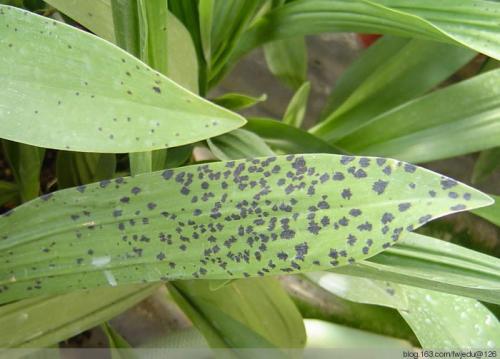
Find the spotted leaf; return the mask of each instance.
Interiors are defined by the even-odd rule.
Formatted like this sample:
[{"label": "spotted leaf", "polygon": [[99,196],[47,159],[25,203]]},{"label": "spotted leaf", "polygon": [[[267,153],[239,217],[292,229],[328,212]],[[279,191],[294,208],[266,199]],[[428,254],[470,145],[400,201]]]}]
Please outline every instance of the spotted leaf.
[{"label": "spotted leaf", "polygon": [[0,218],[0,303],[34,295],[68,291],[74,289],[142,282],[193,278],[226,279],[321,270],[348,264],[371,256],[394,244],[405,231],[410,231],[435,218],[451,213],[488,205],[493,200],[477,190],[422,168],[391,159],[315,154],[261,158],[197,165],[105,181],[48,194],[21,206]]},{"label": "spotted leaf", "polygon": [[146,151],[190,143],[225,133],[243,125],[246,121],[240,116],[213,104],[191,93],[116,46],[98,37],[56,21],[14,8],[0,5],[0,122],[0,137],[42,147],[89,152],[117,153]]}]

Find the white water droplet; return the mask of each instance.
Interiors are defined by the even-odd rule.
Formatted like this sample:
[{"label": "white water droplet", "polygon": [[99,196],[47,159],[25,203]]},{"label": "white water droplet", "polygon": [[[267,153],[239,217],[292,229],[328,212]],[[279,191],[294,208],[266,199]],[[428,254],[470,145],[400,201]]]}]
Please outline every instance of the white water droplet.
[{"label": "white water droplet", "polygon": [[110,256],[107,256],[103,257],[96,257],[92,258],[92,265],[99,267],[103,266],[109,263],[111,259],[111,257]]},{"label": "white water droplet", "polygon": [[486,325],[491,326],[492,326],[494,322],[493,320],[493,316],[489,314],[486,316],[485,323]]},{"label": "white water droplet", "polygon": [[490,348],[495,348],[495,342],[491,340],[490,339],[487,343],[487,346]]}]

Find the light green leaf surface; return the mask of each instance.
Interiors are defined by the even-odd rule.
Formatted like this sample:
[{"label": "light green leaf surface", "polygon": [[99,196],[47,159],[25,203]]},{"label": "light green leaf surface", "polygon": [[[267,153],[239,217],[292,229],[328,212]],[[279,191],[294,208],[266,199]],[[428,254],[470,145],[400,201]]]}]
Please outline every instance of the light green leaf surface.
[{"label": "light green leaf surface", "polygon": [[[141,29],[145,26],[140,22],[139,15],[139,7],[138,0],[109,0],[111,5],[111,16],[113,27],[114,25],[115,42],[119,47],[136,57],[143,59],[142,54],[143,54],[145,37]],[[81,17],[80,13],[77,14]]]},{"label": "light green leaf surface", "polygon": [[95,326],[119,314],[144,299],[155,291],[159,285],[132,285],[115,288],[103,288],[90,291],[77,291],[72,293],[50,297],[41,297],[20,301],[0,307],[0,348],[22,348],[26,347],[37,348],[50,346]]},{"label": "light green leaf surface", "polygon": [[241,40],[237,49],[233,54],[233,59],[264,43],[291,37],[327,32],[356,32],[389,34],[398,36],[441,41],[465,46],[494,58],[500,59],[500,29],[498,22],[500,6],[497,2],[482,0],[466,0],[458,2],[454,0],[444,0],[437,2],[430,0],[421,0],[409,2],[405,0],[340,0],[336,1],[320,0],[296,0],[288,3],[267,14],[250,29]]},{"label": "light green leaf surface", "polygon": [[36,198],[40,193],[40,174],[45,152],[43,148],[23,144],[5,140],[2,140],[2,147],[4,155],[8,162],[17,184],[18,191],[21,201],[25,202]]},{"label": "light green leaf surface", "polygon": [[106,154],[90,153],[74,152],[60,151],[57,155],[56,169],[58,188],[60,189],[67,188],[99,181],[111,178],[114,176],[116,165],[116,158],[114,154]]},{"label": "light green leaf surface", "polygon": [[128,355],[124,355],[125,351],[119,349],[130,349],[131,347],[129,343],[107,322],[104,322],[100,327],[105,334],[108,340],[108,346],[110,350],[111,355],[111,359],[133,358],[137,357],[130,355],[133,351],[127,352]]},{"label": "light green leaf surface", "polygon": [[368,259],[352,266],[335,269],[335,272],[367,278],[390,281],[458,295],[471,297],[493,303],[500,304],[500,259],[440,240],[412,233],[408,233],[393,247]]},{"label": "light green leaf surface", "polygon": [[305,82],[298,89],[293,96],[288,105],[284,114],[283,118],[283,122],[290,125],[295,127],[300,128],[304,119],[307,107],[307,103],[311,87],[309,82]]},{"label": "light green leaf surface", "polygon": [[359,348],[372,349],[377,348],[381,349],[396,348],[402,349],[403,348],[410,349],[411,345],[406,341],[376,334],[366,331],[346,327],[341,325],[320,320],[310,319],[303,320],[308,337],[307,344],[307,348],[339,348],[343,349],[348,348]]},{"label": "light green leaf surface", "polygon": [[260,102],[267,101],[267,95],[263,94],[258,97],[254,97],[242,94],[236,93],[227,93],[216,98],[211,101],[221,106],[231,110],[244,109],[255,105]]},{"label": "light green leaf surface", "polygon": [[252,132],[242,129],[238,129],[229,133],[207,140],[207,142],[212,153],[220,160],[230,160],[254,157],[272,156],[274,153],[260,137]]},{"label": "light green leaf surface", "polygon": [[[293,348],[302,347],[305,343],[305,334],[301,316],[291,300],[283,290],[279,282],[273,278],[254,278],[256,279],[237,280],[214,291],[210,287],[211,281],[180,281],[175,283],[175,290],[190,304],[190,310],[185,311],[189,317],[191,309],[196,311],[197,315],[203,317],[211,329],[213,336],[205,336],[211,347],[254,348]],[[181,301],[181,309],[185,308]]]},{"label": "light green leaf surface", "polygon": [[471,179],[472,183],[478,183],[483,181],[495,172],[500,166],[500,146],[481,152],[475,163]]},{"label": "light green leaf surface", "polygon": [[115,38],[114,27],[111,15],[111,0],[87,0],[83,1],[79,0],[46,0],[46,2],[92,31],[98,35],[111,42],[115,42]]},{"label": "light green leaf surface", "polygon": [[200,31],[200,35],[203,51],[204,58],[207,64],[210,65],[211,59],[211,35],[213,23],[213,18],[214,4],[215,0],[200,0],[198,3],[198,10]]},{"label": "light green leaf surface", "polygon": [[30,202],[0,217],[0,302],[4,303],[30,296],[87,288],[131,283],[193,278],[226,279],[317,270],[343,265],[370,257],[392,245],[405,231],[412,230],[433,219],[447,214],[488,205],[493,202],[489,197],[472,188],[427,170],[405,163],[388,159],[311,154],[203,164],[113,180],[56,192]]},{"label": "light green leaf surface", "polygon": [[444,293],[381,281],[340,275],[320,274],[309,276],[323,288],[343,298],[357,302],[374,304],[396,308],[414,331],[424,349],[481,348],[495,348],[497,343],[500,339],[500,323],[490,311],[475,299],[462,297]]},{"label": "light green leaf surface", "polygon": [[495,203],[491,206],[489,206],[483,209],[478,209],[471,212],[497,225],[498,226],[500,226],[500,196],[490,195],[490,197],[494,199]]},{"label": "light green leaf surface", "polygon": [[[0,6],[0,47],[5,55],[0,58],[1,65],[0,76],[4,85],[0,88],[0,118],[2,122],[0,135],[5,138],[49,148],[69,149],[87,152],[137,152],[175,146],[196,141],[227,132],[244,124],[244,118],[214,105],[190,93],[128,54],[103,40],[60,23],[10,7]],[[60,54],[57,58],[46,56],[47,52]],[[37,67],[31,62],[34,57],[38,58]]]},{"label": "light green leaf surface", "polygon": [[335,144],[351,152],[380,156],[394,156],[400,159],[413,162],[425,162],[464,154],[494,147],[500,145],[500,69],[491,71],[411,101],[379,116],[370,121],[356,131]]},{"label": "light green leaf surface", "polygon": [[243,128],[253,132],[263,139],[271,147],[281,153],[343,153],[341,150],[327,143],[320,138],[313,135],[301,129],[291,126],[280,121],[268,118],[249,118],[247,123]]},{"label": "light green leaf surface", "polygon": [[264,45],[264,54],[267,65],[271,73],[293,89],[298,89],[303,83],[307,81],[307,52],[306,43],[304,37],[297,37],[288,39],[271,42]]},{"label": "light green leaf surface", "polygon": [[413,39],[406,39],[384,36],[362,54],[358,61],[351,65],[340,79],[334,88],[323,111],[324,121],[312,128],[311,132],[329,141],[333,142],[355,131],[377,116],[398,106],[428,91],[449,77],[473,58],[477,53],[464,48],[436,42]]}]

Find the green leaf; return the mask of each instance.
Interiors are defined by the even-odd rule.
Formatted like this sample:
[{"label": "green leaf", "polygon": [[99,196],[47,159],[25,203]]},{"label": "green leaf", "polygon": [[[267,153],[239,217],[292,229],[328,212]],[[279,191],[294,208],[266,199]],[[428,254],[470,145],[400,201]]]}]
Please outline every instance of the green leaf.
[{"label": "green leaf", "polygon": [[175,292],[183,297],[186,302],[180,308],[185,309],[187,303],[190,308],[185,312],[190,318],[193,314],[194,310],[197,316],[203,317],[210,327],[211,336],[206,336],[206,330],[201,330],[211,347],[253,348],[301,348],[305,343],[305,333],[300,314],[277,280],[272,278],[254,278],[256,279],[237,280],[215,291],[210,288],[211,281],[180,281],[175,283]]},{"label": "green leaf", "polygon": [[331,94],[323,113],[324,121],[313,128],[311,132],[330,142],[336,141],[355,131],[377,116],[398,106],[428,91],[446,79],[472,59],[477,54],[472,51],[456,46],[429,41],[396,38],[385,36],[379,40],[372,46],[351,66],[341,78]]},{"label": "green leaf", "polygon": [[475,184],[483,181],[489,177],[494,171],[500,167],[500,160],[499,162],[500,154],[500,146],[481,152],[474,166],[471,181]]},{"label": "green leaf", "polygon": [[260,102],[267,101],[267,95],[263,94],[258,97],[254,97],[242,94],[234,93],[227,93],[223,95],[213,99],[211,101],[223,107],[232,110],[244,109],[255,105]]},{"label": "green leaf", "polygon": [[40,190],[40,173],[45,153],[45,149],[10,141],[2,140],[3,152],[8,162],[16,181],[19,195],[22,201],[25,202],[38,197]]},{"label": "green leaf", "polygon": [[292,126],[300,128],[304,119],[307,107],[307,103],[311,86],[309,82],[305,82],[295,93],[292,98],[286,109],[285,113],[283,117],[283,122]]},{"label": "green leaf", "polygon": [[32,296],[78,289],[131,283],[193,278],[226,279],[317,270],[339,266],[370,257],[392,245],[405,231],[414,229],[433,219],[447,214],[492,204],[490,198],[477,190],[425,169],[391,159],[310,154],[211,163],[116,179],[56,192],[27,203],[0,217],[0,303]]},{"label": "green leaf", "polygon": [[343,0],[335,1],[313,0],[297,0],[288,3],[265,15],[246,32],[232,56],[233,60],[252,49],[264,43],[287,38],[325,32],[356,32],[386,34],[446,42],[465,46],[494,58],[500,59],[500,30],[498,26],[498,18],[500,11],[500,4],[491,1],[473,0],[466,0],[458,2],[454,0],[445,0],[437,2],[430,0],[420,0],[409,3],[405,0]]},{"label": "green leaf", "polygon": [[288,39],[274,41],[264,45],[264,54],[267,65],[271,73],[277,77],[287,85],[294,89],[298,89],[303,83],[307,81],[307,50],[304,37],[297,37]]},{"label": "green leaf", "polygon": [[159,286],[158,285],[133,285],[116,288],[103,288],[90,291],[80,291],[52,297],[42,297],[20,301],[0,307],[0,348],[22,348],[26,347],[37,348],[50,346],[95,326],[119,314],[152,294]]},{"label": "green leaf", "polygon": [[[5,138],[48,148],[69,149],[87,152],[139,152],[190,143],[227,132],[244,124],[244,118],[214,105],[185,90],[127,53],[96,37],[63,24],[10,7],[0,6],[0,47],[5,48],[6,55],[1,57],[0,75],[4,83],[0,90],[0,100],[2,125],[0,135]],[[42,55],[48,52],[57,53],[57,57]],[[35,56],[38,60],[35,67],[31,60]]]},{"label": "green leaf", "polygon": [[199,23],[200,29],[200,36],[203,50],[204,58],[207,64],[210,64],[211,60],[211,35],[213,24],[213,18],[214,6],[215,0],[200,0],[198,4]]},{"label": "green leaf", "polygon": [[210,149],[215,156],[221,160],[230,160],[254,157],[272,156],[274,153],[260,137],[250,131],[239,129],[226,134],[207,140]]},{"label": "green leaf", "polygon": [[411,344],[403,340],[397,339],[391,337],[374,334],[370,332],[360,330],[347,327],[337,324],[319,320],[311,319],[306,319],[304,322],[307,333],[307,348],[322,348],[326,349],[333,348],[368,348],[372,349],[375,348],[385,349],[392,348],[404,348],[411,349]]},{"label": "green leaf", "polygon": [[112,154],[87,153],[60,151],[57,156],[56,168],[57,180],[59,189],[67,188],[99,181],[111,178],[114,176],[116,165],[116,157]]},{"label": "green leaf", "polygon": [[243,128],[253,132],[263,139],[270,147],[283,153],[344,153],[334,146],[330,145],[321,139],[301,129],[289,125],[277,120],[266,118],[249,118],[247,123]]},{"label": "green leaf", "polygon": [[110,0],[115,38],[115,43],[120,47],[137,58],[142,58],[144,42],[142,30],[142,25],[139,18],[139,7],[138,0]]},{"label": "green leaf", "polygon": [[493,223],[498,226],[500,226],[500,196],[491,195],[489,196],[495,200],[495,202],[493,205],[483,209],[478,209],[471,212]]},{"label": "green leaf", "polygon": [[131,347],[129,343],[107,322],[105,322],[100,326],[106,336],[108,340],[108,346],[110,349],[111,355],[111,359],[118,359],[131,357],[133,358],[137,356],[131,356],[132,351],[127,351],[127,355],[123,355],[125,351],[121,351],[117,349],[130,349]]},{"label": "green leaf", "polygon": [[367,278],[390,281],[479,299],[483,301],[500,304],[500,260],[496,258],[456,245],[440,240],[412,233],[408,233],[392,248],[355,265],[336,269],[335,272]]},{"label": "green leaf", "polygon": [[19,191],[17,185],[14,183],[9,182],[1,180],[0,181],[0,206],[2,206],[7,203],[10,202],[16,202],[20,201],[19,195]]},{"label": "green leaf", "polygon": [[425,162],[464,154],[494,147],[500,145],[500,69],[491,71],[416,99],[383,114],[373,119],[347,137],[336,143],[340,147],[352,152],[389,157],[394,156],[400,159],[416,162]]},{"label": "green leaf", "polygon": [[98,35],[111,42],[116,42],[115,37],[114,26],[111,15],[111,0],[88,0],[84,1],[76,0],[44,0],[46,2],[92,31]]},{"label": "green leaf", "polygon": [[331,274],[321,275],[312,276],[320,286],[333,293],[347,299],[358,302],[367,303],[396,308],[412,328],[424,349],[431,348],[449,349],[456,348],[495,348],[496,343],[500,340],[500,324],[493,314],[477,300],[434,291],[416,288],[405,285],[394,284],[389,282]]}]

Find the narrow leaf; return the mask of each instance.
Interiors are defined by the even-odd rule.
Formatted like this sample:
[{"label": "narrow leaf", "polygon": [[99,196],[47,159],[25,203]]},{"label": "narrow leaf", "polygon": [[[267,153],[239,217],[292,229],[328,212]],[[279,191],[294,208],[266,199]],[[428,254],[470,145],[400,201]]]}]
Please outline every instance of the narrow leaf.
[{"label": "narrow leaf", "polygon": [[252,97],[247,95],[235,93],[227,93],[223,95],[213,99],[211,101],[221,106],[231,110],[244,109],[255,105],[260,102],[267,101],[267,95],[263,94],[258,97]]},{"label": "narrow leaf", "polygon": [[2,206],[7,203],[12,202],[16,202],[20,201],[19,195],[19,191],[16,184],[14,183],[9,182],[0,180],[0,206]]},{"label": "narrow leaf", "polygon": [[203,164],[113,180],[55,192],[30,202],[0,217],[0,302],[4,303],[30,296],[94,287],[131,283],[193,278],[226,279],[317,270],[343,265],[370,257],[392,245],[406,231],[410,231],[435,218],[448,214],[491,204],[492,200],[477,190],[422,168],[390,159],[311,154]]},{"label": "narrow leaf", "polygon": [[58,188],[61,189],[100,181],[114,177],[116,165],[116,158],[114,154],[109,154],[87,153],[61,151],[57,153],[56,171],[58,184]]},{"label": "narrow leaf", "polygon": [[[10,7],[0,6],[0,47],[5,49],[6,55],[1,57],[0,77],[4,85],[0,88],[0,116],[2,123],[0,135],[5,138],[48,148],[69,149],[87,152],[137,152],[181,145],[224,133],[243,125],[245,121],[240,116],[218,107],[190,93],[135,58],[101,39],[63,24]],[[57,53],[58,57],[46,56],[45,53]],[[38,59],[35,67],[31,58]]]},{"label": "narrow leaf", "polygon": [[500,167],[500,146],[481,152],[478,158],[475,163],[471,179],[472,183],[477,183],[481,182],[489,177],[494,171]]},{"label": "narrow leaf", "polygon": [[449,77],[473,58],[477,54],[467,49],[437,42],[412,39],[404,39],[384,36],[366,51],[357,62],[350,66],[346,72],[341,78],[331,94],[323,114],[325,120],[310,130],[315,134],[329,141],[335,141],[353,132],[377,116],[419,96],[430,90]]},{"label": "narrow leaf", "polygon": [[340,147],[352,152],[383,156],[395,156],[401,159],[416,162],[425,162],[464,154],[494,147],[500,145],[500,69],[488,72],[409,102],[393,110],[380,115],[337,143]]},{"label": "narrow leaf", "polygon": [[326,32],[356,32],[386,34],[407,37],[441,41],[465,46],[494,58],[500,59],[500,42],[498,22],[498,15],[500,11],[500,4],[492,1],[474,0],[466,0],[458,2],[454,0],[444,0],[437,2],[430,0],[420,0],[409,3],[405,0],[343,0],[335,1],[313,0],[298,0],[289,2],[264,16],[244,35],[233,55],[233,60],[252,49],[264,43],[286,38]]},{"label": "narrow leaf", "polygon": [[471,297],[493,303],[500,304],[500,259],[440,240],[412,233],[408,233],[393,247],[367,260],[351,266],[335,269],[336,272],[351,275],[374,279],[385,280],[458,295]]},{"label": "narrow leaf", "polygon": [[257,157],[270,156],[275,154],[273,152],[268,146],[258,135],[246,130],[239,129],[226,134],[210,139],[207,141],[212,152],[215,156],[221,160],[230,160]]},{"label": "narrow leaf", "polygon": [[500,196],[490,195],[495,201],[493,205],[483,209],[478,209],[471,212],[497,225],[498,226],[500,226]]},{"label": "narrow leaf", "polygon": [[158,289],[158,285],[131,285],[117,288],[105,288],[88,291],[77,291],[72,293],[50,297],[43,297],[20,301],[0,307],[0,348],[22,348],[26,347],[37,348],[50,346],[110,319],[144,299]]},{"label": "narrow leaf", "polygon": [[285,113],[283,117],[283,122],[290,125],[295,127],[300,128],[304,119],[307,107],[307,103],[311,87],[309,82],[304,82],[295,93],[289,103],[286,109]]}]

